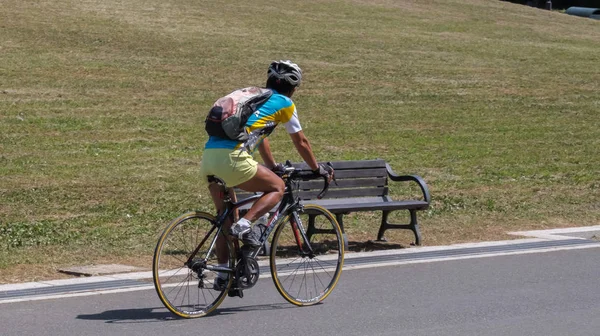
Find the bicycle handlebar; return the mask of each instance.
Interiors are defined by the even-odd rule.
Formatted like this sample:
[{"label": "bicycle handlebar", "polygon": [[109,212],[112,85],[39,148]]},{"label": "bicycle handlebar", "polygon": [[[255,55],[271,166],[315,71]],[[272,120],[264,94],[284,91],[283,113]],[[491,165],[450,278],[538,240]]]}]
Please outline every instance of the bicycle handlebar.
[{"label": "bicycle handlebar", "polygon": [[[327,177],[316,174],[312,172],[308,172],[304,171],[298,172],[295,171],[296,169],[288,159],[284,166],[285,171],[279,176],[283,177],[286,173],[289,174],[289,178],[300,177],[302,178],[313,179],[320,177],[324,179],[324,186],[320,193],[317,195],[317,199],[322,199],[327,192],[330,184],[330,182]],[[330,167],[333,172],[333,167],[330,161],[325,164]],[[335,174],[332,179],[337,186],[337,183],[335,179]]]}]

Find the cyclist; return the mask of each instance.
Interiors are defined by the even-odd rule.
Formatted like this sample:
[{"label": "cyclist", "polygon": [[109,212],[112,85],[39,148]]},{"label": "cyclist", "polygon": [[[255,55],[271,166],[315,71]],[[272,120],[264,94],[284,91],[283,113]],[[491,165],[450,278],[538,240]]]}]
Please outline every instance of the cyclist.
[{"label": "cyclist", "polygon": [[[276,206],[282,199],[285,187],[284,182],[273,171],[279,168],[271,152],[269,142],[267,138],[278,124],[283,123],[295,147],[300,155],[316,175],[326,177],[330,182],[334,173],[330,167],[318,164],[308,140],[302,131],[295,105],[291,99],[302,79],[302,70],[298,65],[288,60],[273,61],[268,68],[266,88],[273,90],[272,95],[248,120],[245,126],[250,135],[245,143],[213,136],[209,137],[202,156],[201,173],[205,179],[209,175],[219,176],[230,188],[235,186],[250,192],[262,192],[263,194],[252,206],[245,215],[234,224],[225,222],[231,235],[241,240],[246,244],[255,247],[260,245],[259,238],[252,230],[251,224]],[[219,188],[211,183],[209,189],[218,212],[223,212],[224,205]],[[228,258],[224,248],[225,241],[220,238],[217,242],[217,257],[220,265],[226,268]],[[264,163],[260,166],[251,156],[257,148]],[[224,282],[227,274],[219,273],[219,282]],[[231,197],[235,200],[234,193]]]}]

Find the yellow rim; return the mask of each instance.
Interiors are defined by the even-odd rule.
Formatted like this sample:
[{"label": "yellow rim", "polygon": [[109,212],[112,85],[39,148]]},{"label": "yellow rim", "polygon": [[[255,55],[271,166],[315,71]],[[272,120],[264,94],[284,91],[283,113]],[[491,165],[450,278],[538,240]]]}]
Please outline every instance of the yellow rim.
[{"label": "yellow rim", "polygon": [[[160,299],[168,310],[177,315],[184,318],[195,318],[204,316],[212,312],[220,305],[227,295],[227,293],[233,282],[233,277],[229,277],[229,279],[226,290],[221,293],[210,309],[200,313],[190,314],[183,312],[174,307],[167,298],[166,298],[160,285],[159,274],[160,253],[164,242],[174,228],[182,222],[194,218],[202,218],[212,222],[215,222],[215,216],[205,212],[190,212],[181,215],[172,221],[162,233],[155,249],[153,261],[153,280],[156,291]],[[232,247],[228,239],[230,264],[232,259]]]},{"label": "yellow rim", "polygon": [[[343,238],[340,226],[333,214],[326,209],[320,206],[312,204],[304,205],[304,209],[306,210],[310,209],[319,211],[330,220],[336,228],[339,245],[339,265],[336,270],[336,274],[326,292],[316,302],[301,302],[289,296],[281,284],[277,275],[275,260],[276,246],[273,244],[270,257],[270,264],[273,281],[279,293],[289,302],[299,306],[306,306],[313,305],[322,301],[327,298],[336,286],[341,275],[344,262],[345,251]],[[275,233],[273,240],[274,242],[278,242],[279,236],[283,230],[283,226],[290,222],[291,214],[289,214],[281,221]]]}]

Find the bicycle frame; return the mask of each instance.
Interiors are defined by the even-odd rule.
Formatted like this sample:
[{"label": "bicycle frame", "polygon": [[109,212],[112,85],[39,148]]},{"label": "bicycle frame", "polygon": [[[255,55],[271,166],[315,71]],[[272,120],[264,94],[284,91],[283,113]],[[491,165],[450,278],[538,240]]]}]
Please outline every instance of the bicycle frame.
[{"label": "bicycle frame", "polygon": [[[266,225],[266,229],[262,234],[260,238],[261,243],[265,242],[273,231],[279,224],[278,220],[292,214],[291,223],[297,245],[301,253],[311,257],[315,254],[314,253],[301,221],[296,212],[302,208],[299,198],[294,198],[293,191],[293,178],[287,178],[285,181],[286,186],[283,197],[275,212]],[[219,235],[223,229],[223,224],[229,218],[233,219],[234,211],[247,204],[257,201],[263,195],[258,195],[252,196],[237,202],[233,202],[229,195],[228,188],[219,182],[215,182],[226,188],[223,191],[225,207],[224,211],[218,215],[211,229],[190,256],[185,264],[192,269],[197,265],[208,270],[233,274],[236,270],[226,267],[210,266],[206,264],[206,259],[199,261],[194,261],[194,258],[200,249],[214,230],[218,230],[210,245],[207,255],[211,255],[212,251],[215,247]],[[255,259],[262,248],[255,248],[248,256]],[[236,240],[235,245],[236,252],[240,249]]]}]

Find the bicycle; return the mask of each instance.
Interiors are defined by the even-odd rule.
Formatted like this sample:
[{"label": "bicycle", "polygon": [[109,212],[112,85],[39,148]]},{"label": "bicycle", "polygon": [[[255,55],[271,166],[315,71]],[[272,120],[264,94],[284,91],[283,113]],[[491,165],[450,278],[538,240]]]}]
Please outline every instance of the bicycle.
[{"label": "bicycle", "polygon": [[[223,224],[229,218],[233,220],[235,210],[258,199],[257,195],[235,202],[229,196],[229,189],[221,179],[209,176],[209,182],[219,184],[226,209],[216,216],[206,212],[196,211],[183,214],[170,223],[159,238],[153,257],[153,280],[158,296],[167,309],[176,315],[185,318],[201,317],[214,312],[223,301],[226,295],[243,297],[243,290],[253,287],[258,281],[261,269],[257,258],[263,246],[251,248],[245,245],[241,247],[238,240],[230,237],[223,229]],[[329,211],[317,205],[303,205],[295,193],[300,180],[315,179],[315,174],[295,169],[288,161],[280,175],[286,186],[283,198],[266,225],[259,227],[261,244],[267,243],[271,233],[275,232],[270,243],[271,249],[269,257],[270,273],[276,288],[286,301],[298,306],[309,306],[321,302],[333,291],[340,277],[344,260],[344,242],[339,224]],[[216,256],[216,243],[219,236],[226,241],[228,260],[227,266],[219,265]],[[214,284],[218,272],[227,273],[226,285],[219,288]],[[324,187],[317,197],[322,198],[330,184],[325,178]],[[303,223],[309,223],[306,231]]]}]

